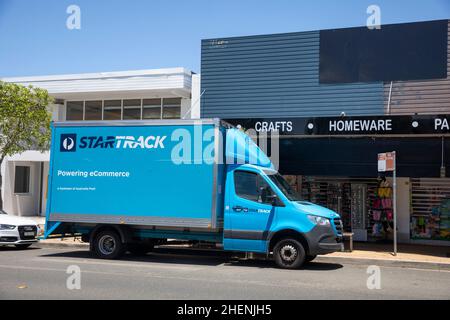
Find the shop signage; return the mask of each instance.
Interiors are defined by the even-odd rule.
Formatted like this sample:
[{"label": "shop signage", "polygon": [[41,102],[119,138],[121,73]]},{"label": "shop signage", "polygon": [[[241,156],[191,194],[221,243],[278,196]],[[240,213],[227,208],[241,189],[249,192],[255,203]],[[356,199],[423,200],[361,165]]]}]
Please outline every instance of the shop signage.
[{"label": "shop signage", "polygon": [[385,153],[379,153],[378,156],[378,172],[390,172],[395,170],[395,152],[387,152]]},{"label": "shop signage", "polygon": [[277,132],[281,135],[379,135],[402,134],[450,134],[450,115],[412,115],[410,116],[389,116],[325,117],[301,118],[268,118],[226,119],[226,121],[234,125],[239,125],[245,129],[252,129],[260,133],[266,133]]}]

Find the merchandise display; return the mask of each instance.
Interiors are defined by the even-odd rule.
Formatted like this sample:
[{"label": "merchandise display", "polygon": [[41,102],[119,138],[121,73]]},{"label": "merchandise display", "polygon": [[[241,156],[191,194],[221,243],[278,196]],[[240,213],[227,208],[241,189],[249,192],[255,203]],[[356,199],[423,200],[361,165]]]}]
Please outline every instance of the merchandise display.
[{"label": "merchandise display", "polygon": [[392,199],[393,193],[392,188],[389,182],[384,178],[380,178],[377,186],[374,191],[372,200],[371,201],[371,207],[369,211],[369,215],[371,222],[371,237],[375,239],[385,239],[389,237],[393,230],[393,212]]}]

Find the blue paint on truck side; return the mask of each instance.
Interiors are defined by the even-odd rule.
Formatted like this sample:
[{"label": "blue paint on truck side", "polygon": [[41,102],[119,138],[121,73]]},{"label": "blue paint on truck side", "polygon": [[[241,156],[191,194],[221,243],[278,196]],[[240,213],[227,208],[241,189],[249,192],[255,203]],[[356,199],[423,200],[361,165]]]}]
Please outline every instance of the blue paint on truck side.
[{"label": "blue paint on truck side", "polygon": [[66,122],[53,124],[46,229],[45,237],[75,233],[82,233],[85,240],[93,241],[92,235],[101,227],[116,228],[124,243],[148,239],[176,239],[206,241],[222,243],[225,250],[270,253],[278,240],[291,236],[301,242],[307,254],[312,255],[332,252],[341,249],[340,240],[342,233],[339,215],[333,211],[301,200],[274,168],[270,160],[246,134],[216,119],[196,121],[177,120],[117,122]]}]

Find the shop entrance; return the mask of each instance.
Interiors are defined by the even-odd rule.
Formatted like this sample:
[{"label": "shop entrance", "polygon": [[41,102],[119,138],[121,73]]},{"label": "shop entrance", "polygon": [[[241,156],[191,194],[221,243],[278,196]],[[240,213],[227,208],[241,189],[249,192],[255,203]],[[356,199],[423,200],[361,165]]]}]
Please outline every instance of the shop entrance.
[{"label": "shop entrance", "polygon": [[324,206],[339,213],[342,219],[345,232],[354,232],[354,241],[381,241],[386,240],[391,241],[392,237],[392,189],[388,181],[374,177],[361,178],[341,177],[301,176],[287,176],[287,180],[291,182],[292,186],[295,187],[305,200]]}]

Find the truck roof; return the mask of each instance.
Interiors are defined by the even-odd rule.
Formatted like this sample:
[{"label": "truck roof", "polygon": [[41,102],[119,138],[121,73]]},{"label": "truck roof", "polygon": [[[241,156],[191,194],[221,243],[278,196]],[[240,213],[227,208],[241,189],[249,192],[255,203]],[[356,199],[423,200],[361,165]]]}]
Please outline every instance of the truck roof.
[{"label": "truck roof", "polygon": [[90,126],[150,126],[173,125],[208,125],[212,124],[221,125],[229,127],[233,127],[233,126],[224,121],[217,118],[208,118],[206,119],[168,119],[146,120],[110,120],[86,121],[82,120],[78,121],[57,121],[53,122],[53,127],[81,126],[85,127]]}]

